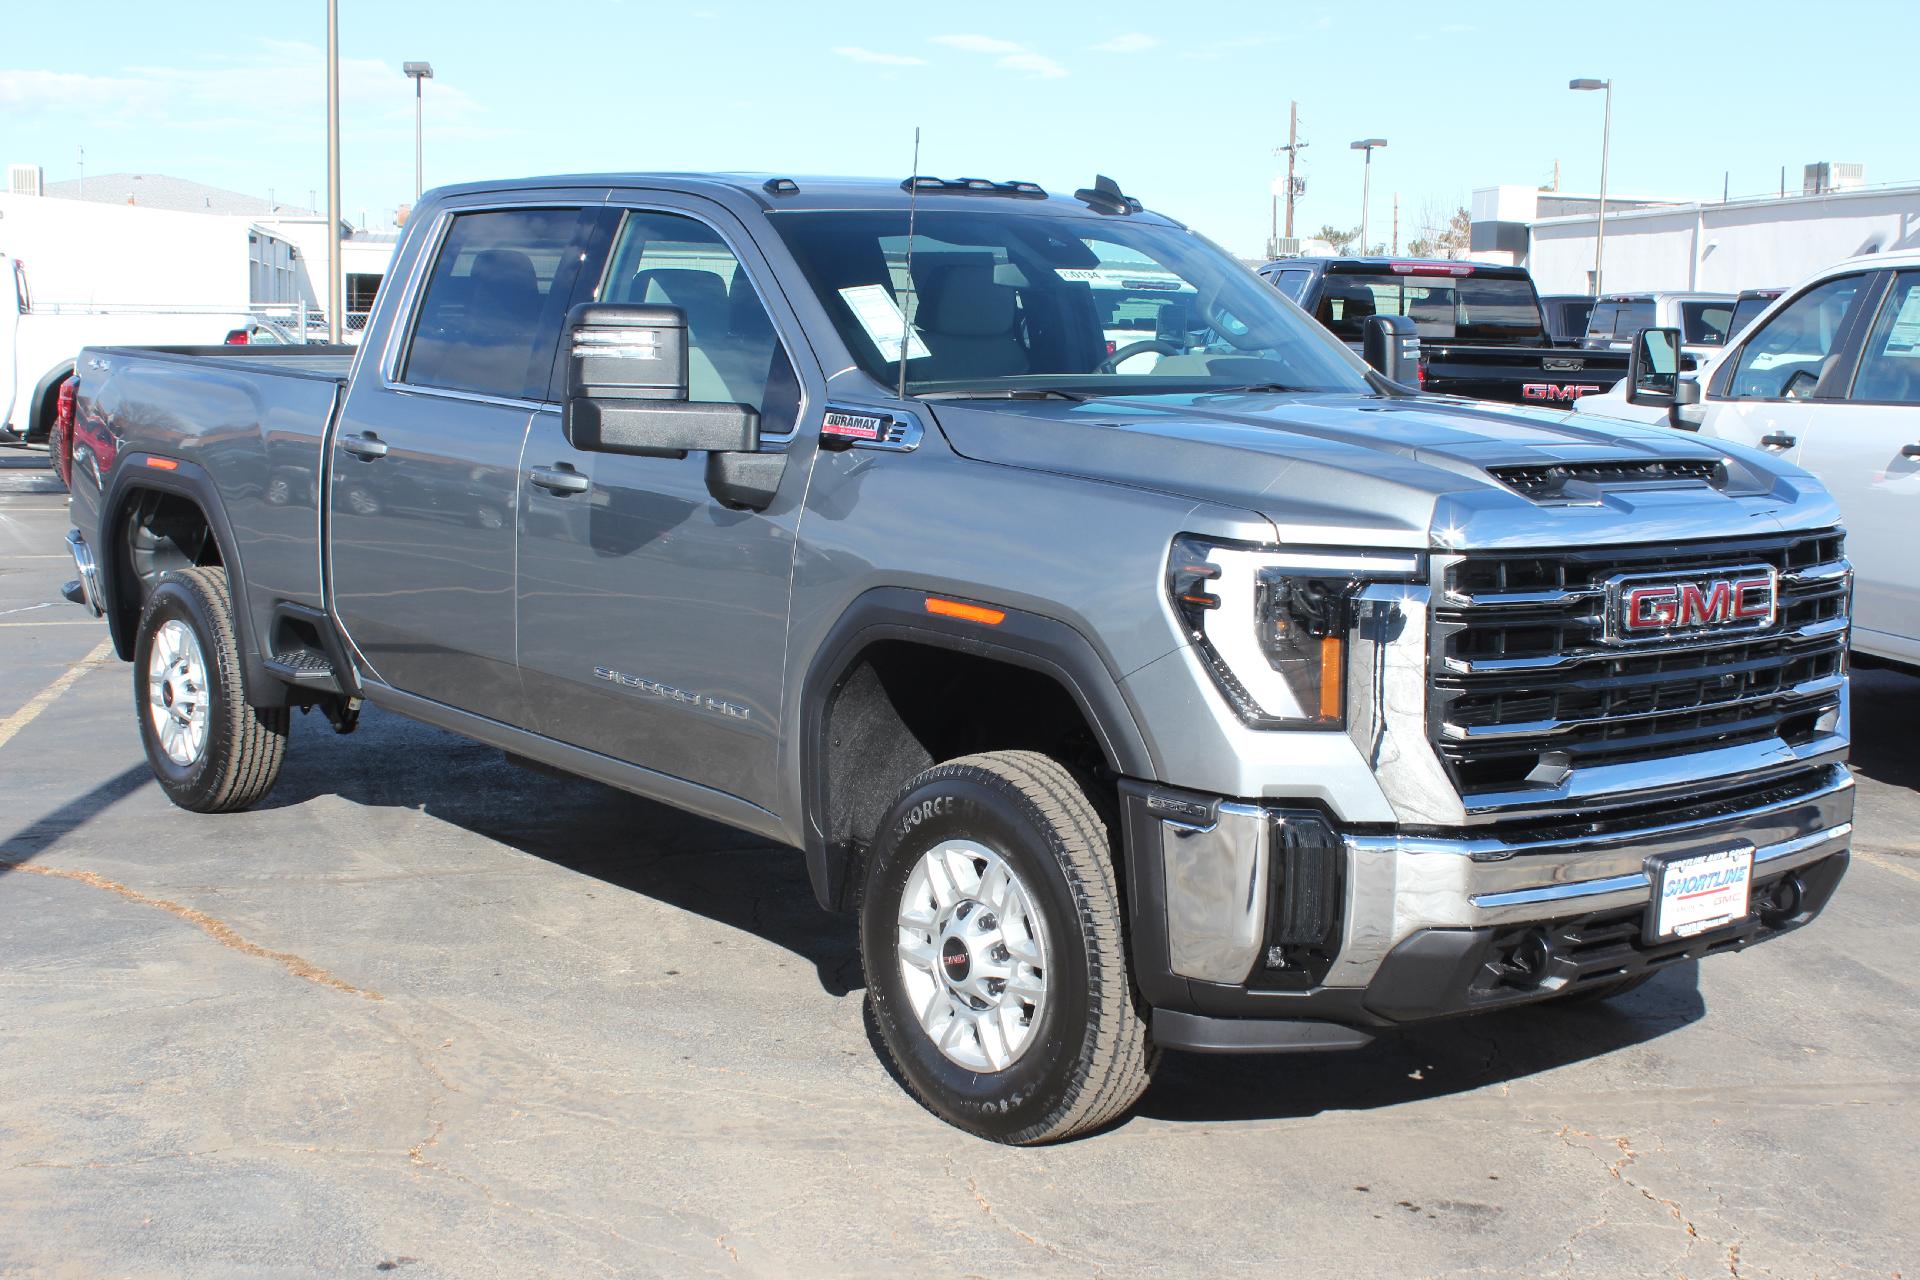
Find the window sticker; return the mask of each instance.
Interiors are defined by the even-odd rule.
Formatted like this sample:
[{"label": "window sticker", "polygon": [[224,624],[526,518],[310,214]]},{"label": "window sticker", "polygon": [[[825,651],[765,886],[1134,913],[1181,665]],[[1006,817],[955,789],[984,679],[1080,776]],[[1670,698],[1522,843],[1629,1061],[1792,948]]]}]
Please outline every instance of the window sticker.
[{"label": "window sticker", "polygon": [[869,284],[843,288],[838,291],[868,336],[878,349],[884,361],[891,363],[901,360],[903,340],[908,360],[929,357],[931,353],[917,333],[908,331],[903,313],[892,295],[883,285]]},{"label": "window sticker", "polygon": [[1920,358],[1920,287],[1911,287],[1907,292],[1891,327],[1883,352],[1886,356],[1900,358]]}]

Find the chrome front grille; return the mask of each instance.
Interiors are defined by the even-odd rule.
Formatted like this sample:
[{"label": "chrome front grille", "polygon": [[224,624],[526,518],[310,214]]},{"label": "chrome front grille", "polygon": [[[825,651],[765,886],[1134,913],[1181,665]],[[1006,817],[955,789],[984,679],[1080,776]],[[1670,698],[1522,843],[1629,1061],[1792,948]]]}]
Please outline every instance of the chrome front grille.
[{"label": "chrome front grille", "polygon": [[[1579,768],[1673,756],[1777,738],[1793,746],[1826,731],[1843,695],[1849,573],[1837,530],[1761,539],[1642,548],[1467,555],[1444,567],[1433,617],[1433,694],[1428,723],[1434,744],[1463,796],[1551,787]],[[1710,574],[1746,566],[1771,566],[1779,575],[1778,621],[1766,630],[1620,645],[1605,640],[1606,582],[1617,574]]]}]

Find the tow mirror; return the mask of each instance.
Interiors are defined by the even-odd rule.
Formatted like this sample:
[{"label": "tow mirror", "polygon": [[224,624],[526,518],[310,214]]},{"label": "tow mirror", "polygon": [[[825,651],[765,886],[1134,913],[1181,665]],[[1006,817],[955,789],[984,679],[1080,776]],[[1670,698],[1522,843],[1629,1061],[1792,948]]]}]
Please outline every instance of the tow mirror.
[{"label": "tow mirror", "polygon": [[746,404],[692,401],[689,397],[689,342],[684,310],[670,305],[585,303],[575,306],[566,318],[569,353],[563,431],[570,444],[581,451],[679,459],[691,452],[707,452],[706,477],[711,494],[726,506],[764,510],[777,494],[786,459],[783,453],[760,454],[758,411]]},{"label": "tow mirror", "polygon": [[1388,380],[1410,388],[1418,386],[1421,347],[1416,324],[1410,317],[1396,315],[1374,315],[1366,320],[1363,327],[1363,358],[1366,363]]},{"label": "tow mirror", "polygon": [[1629,364],[1627,398],[1630,403],[1651,407],[1671,408],[1677,405],[1693,403],[1699,399],[1699,387],[1697,381],[1681,379],[1682,360],[1681,337],[1678,328],[1648,328],[1639,331],[1634,337]]},{"label": "tow mirror", "polygon": [[584,303],[569,312],[567,329],[570,351],[563,428],[570,444],[583,451],[680,458],[693,451],[747,451],[758,447],[757,411],[740,404],[689,401],[689,358],[684,311],[674,306]]}]

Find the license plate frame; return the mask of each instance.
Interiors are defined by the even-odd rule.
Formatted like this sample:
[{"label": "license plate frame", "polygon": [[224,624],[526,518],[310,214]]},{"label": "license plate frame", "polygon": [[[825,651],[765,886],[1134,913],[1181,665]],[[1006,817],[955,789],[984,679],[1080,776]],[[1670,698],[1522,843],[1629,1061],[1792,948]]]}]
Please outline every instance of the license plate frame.
[{"label": "license plate frame", "polygon": [[1643,926],[1643,941],[1649,946],[1695,936],[1739,923],[1750,915],[1755,846],[1749,842],[1650,857],[1645,864],[1651,892]]}]

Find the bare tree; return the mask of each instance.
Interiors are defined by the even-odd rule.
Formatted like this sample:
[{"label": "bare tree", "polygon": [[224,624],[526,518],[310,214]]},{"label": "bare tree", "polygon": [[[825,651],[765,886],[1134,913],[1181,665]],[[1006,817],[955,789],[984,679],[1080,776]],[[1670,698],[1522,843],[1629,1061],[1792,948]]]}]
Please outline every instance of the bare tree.
[{"label": "bare tree", "polygon": [[1445,205],[1429,200],[1423,205],[1419,220],[1420,234],[1408,243],[1408,252],[1415,257],[1443,259],[1459,259],[1467,256],[1471,247],[1471,215],[1466,207],[1456,207],[1449,213]]}]

